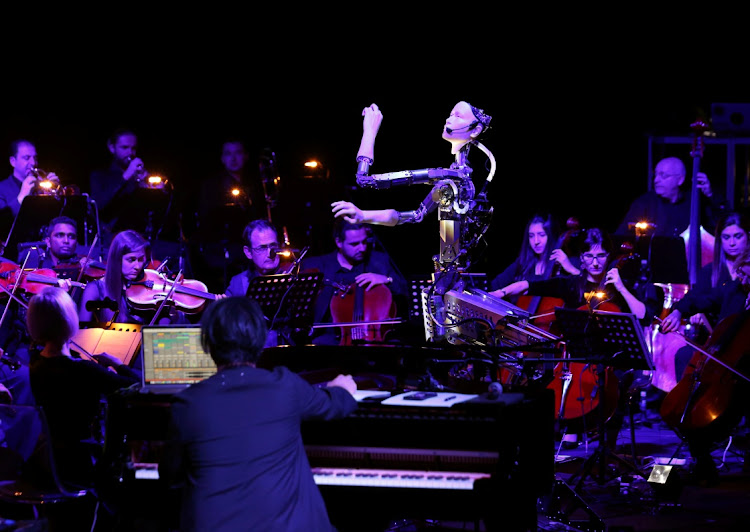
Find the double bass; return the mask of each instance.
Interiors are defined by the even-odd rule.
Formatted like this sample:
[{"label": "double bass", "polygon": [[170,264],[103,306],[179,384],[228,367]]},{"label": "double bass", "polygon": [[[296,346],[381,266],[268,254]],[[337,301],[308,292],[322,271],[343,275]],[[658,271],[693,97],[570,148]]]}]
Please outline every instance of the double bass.
[{"label": "double bass", "polygon": [[[664,292],[664,302],[661,314],[655,321],[663,319],[671,312],[672,306],[696,285],[699,271],[701,267],[711,262],[713,257],[713,237],[700,225],[700,192],[698,186],[698,176],[700,172],[700,164],[704,150],[703,134],[709,127],[700,120],[690,125],[695,135],[691,152],[693,162],[691,188],[690,219],[688,228],[680,235],[686,242],[686,250],[688,262],[689,285],[662,284],[658,285]],[[675,356],[677,351],[686,344],[685,337],[686,330],[680,335],[664,335],[659,332],[658,322],[650,325],[645,335],[650,345],[654,367],[652,382],[654,386],[664,392],[670,392],[676,385],[680,377],[675,372]]]}]

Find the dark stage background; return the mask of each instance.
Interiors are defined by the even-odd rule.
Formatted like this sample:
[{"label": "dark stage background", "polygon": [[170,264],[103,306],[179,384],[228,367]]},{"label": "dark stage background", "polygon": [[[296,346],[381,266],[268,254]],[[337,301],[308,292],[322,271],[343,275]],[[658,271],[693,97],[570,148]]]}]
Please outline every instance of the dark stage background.
[{"label": "dark stage background", "polygon": [[[518,252],[526,219],[536,211],[552,211],[562,223],[573,215],[585,225],[614,230],[632,199],[647,189],[649,175],[647,135],[691,135],[690,124],[698,119],[710,120],[711,103],[750,101],[727,73],[697,87],[682,82],[680,92],[662,83],[673,74],[662,70],[659,62],[632,62],[628,57],[609,54],[605,62],[552,50],[543,57],[514,58],[485,51],[480,58],[461,63],[446,59],[440,51],[417,49],[374,61],[348,61],[340,47],[313,47],[290,58],[267,60],[256,53],[242,56],[193,55],[194,47],[167,46],[120,62],[113,54],[106,63],[87,56],[45,56],[45,78],[55,82],[36,83],[22,77],[13,85],[0,114],[0,139],[5,145],[18,136],[36,140],[42,169],[56,172],[65,184],[76,184],[86,190],[89,170],[108,164],[106,138],[116,127],[127,125],[139,133],[139,154],[150,171],[161,173],[173,182],[178,205],[197,190],[196,183],[218,171],[220,143],[226,135],[239,135],[248,142],[252,167],[257,168],[260,150],[268,147],[276,153],[284,200],[279,205],[292,224],[308,218],[313,229],[314,253],[330,250],[330,201],[349,198],[363,208],[392,207],[401,210],[414,209],[430,190],[427,184],[384,191],[356,189],[354,178],[363,107],[376,102],[385,116],[377,141],[375,173],[451,165],[450,145],[441,138],[441,129],[455,102],[466,100],[493,116],[492,128],[481,142],[493,152],[499,167],[488,192],[495,211],[486,239],[488,247],[471,269],[495,274],[507,265]],[[439,241],[435,214],[418,225],[393,228],[376,227],[378,239],[405,274],[429,274]],[[717,189],[725,187],[724,148],[708,146],[701,165]],[[316,157],[326,166],[327,179],[303,179],[303,161]],[[690,146],[669,146],[653,155],[681,155],[691,168]],[[304,247],[307,235],[293,234],[293,247]],[[746,157],[740,152],[738,182],[743,180]],[[473,68],[482,73],[476,80],[462,72]],[[471,160],[484,162],[484,155],[474,148]],[[483,179],[487,172],[475,164],[475,175]]]}]

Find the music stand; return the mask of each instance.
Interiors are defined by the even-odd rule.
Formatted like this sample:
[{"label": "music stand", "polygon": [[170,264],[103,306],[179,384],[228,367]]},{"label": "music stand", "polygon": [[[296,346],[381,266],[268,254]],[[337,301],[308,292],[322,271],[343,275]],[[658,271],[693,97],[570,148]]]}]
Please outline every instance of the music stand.
[{"label": "music stand", "polygon": [[[79,241],[86,242],[87,238],[86,231],[87,224],[88,202],[87,197],[82,195],[64,196],[28,195],[23,201],[6,238],[3,251],[4,255],[9,249],[13,255],[5,257],[15,260],[19,244],[25,242],[43,240],[42,229],[46,227],[53,218],[60,216],[67,216],[77,221]],[[81,234],[85,238],[80,238]]]},{"label": "music stand", "polygon": [[321,272],[295,274],[281,274],[255,277],[250,281],[246,295],[257,301],[269,323],[269,329],[290,328],[301,330],[312,326],[314,319],[314,305],[325,275]]},{"label": "music stand", "polygon": [[581,475],[575,489],[579,489],[584,480],[598,461],[599,464],[599,484],[605,483],[604,476],[608,455],[639,476],[646,478],[636,466],[613,452],[607,447],[605,395],[603,390],[606,368],[654,370],[653,361],[646,345],[642,327],[633,314],[603,311],[555,308],[556,322],[559,326],[568,351],[573,357],[588,360],[597,366],[597,377],[599,389],[599,441],[598,448],[585,462],[581,470],[568,480],[572,481]]}]

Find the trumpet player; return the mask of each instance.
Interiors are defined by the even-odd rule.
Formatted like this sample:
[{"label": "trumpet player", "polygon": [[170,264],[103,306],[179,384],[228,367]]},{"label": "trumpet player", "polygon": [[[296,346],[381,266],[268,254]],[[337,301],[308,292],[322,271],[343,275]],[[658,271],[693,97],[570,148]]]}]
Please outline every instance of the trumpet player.
[{"label": "trumpet player", "polygon": [[[0,212],[4,222],[11,221],[18,213],[24,199],[32,193],[40,177],[40,171],[37,167],[37,150],[33,142],[25,139],[18,139],[11,142],[9,162],[13,170],[9,177],[0,182]],[[45,179],[55,182],[59,182],[58,176],[51,172],[44,175]]]},{"label": "trumpet player", "polygon": [[131,205],[131,199],[143,180],[149,177],[141,158],[137,156],[138,137],[132,129],[117,129],[107,141],[107,147],[111,155],[111,162],[108,168],[93,170],[89,177],[89,184],[90,196],[95,202],[98,209],[100,222],[104,228],[103,243],[108,243],[112,234],[116,230],[115,226],[122,213],[127,211]]}]

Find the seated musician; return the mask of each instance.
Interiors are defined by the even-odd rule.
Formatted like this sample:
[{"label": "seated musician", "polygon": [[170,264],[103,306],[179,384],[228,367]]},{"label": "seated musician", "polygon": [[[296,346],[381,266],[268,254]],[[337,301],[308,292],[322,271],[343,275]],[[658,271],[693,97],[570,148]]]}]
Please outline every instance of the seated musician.
[{"label": "seated musician", "polygon": [[531,281],[545,279],[561,273],[576,275],[580,275],[580,269],[573,264],[563,248],[558,247],[559,229],[556,220],[550,215],[535,214],[526,225],[519,254],[516,259],[494,278],[491,282],[491,289],[495,290],[506,286],[515,281],[524,280]]},{"label": "seated musician", "polygon": [[[407,293],[407,281],[395,266],[387,253],[372,249],[370,242],[371,228],[362,224],[353,224],[338,218],[334,225],[333,234],[336,250],[325,254],[304,259],[302,263],[302,269],[322,272],[324,276],[324,285],[316,299],[314,317],[315,323],[351,322],[355,320],[351,315],[337,318],[331,308],[335,297],[346,295],[347,291],[358,287],[367,292],[380,285],[386,286],[390,291],[397,308]],[[312,334],[311,343],[319,345],[341,345],[341,327],[321,327]]]},{"label": "seated musician", "polygon": [[[679,330],[683,316],[690,316],[700,312],[716,315],[719,324],[726,323],[736,315],[745,321],[749,315],[747,311],[750,307],[750,248],[746,248],[734,262],[735,274],[733,279],[707,290],[692,290],[676,303],[674,309],[659,325],[662,333],[672,333]],[[695,480],[714,483],[718,477],[716,466],[710,454],[711,442],[697,436],[688,440],[691,454],[695,460]],[[675,353],[675,370],[678,381],[687,376],[688,366],[697,350],[686,344]],[[717,346],[724,346],[724,339],[711,337],[709,344]],[[746,426],[749,419],[747,408],[743,408]],[[746,381],[738,380],[739,384],[746,390],[747,386]]]},{"label": "seated musician", "polygon": [[[280,247],[277,229],[267,219],[257,219],[248,223],[243,232],[242,238],[244,243],[243,250],[245,255],[250,261],[248,268],[232,277],[224,295],[228,297],[235,296],[246,296],[251,280],[257,277],[262,276],[287,273],[288,269],[288,264],[283,263],[277,251]],[[276,330],[271,329],[268,334],[266,346],[278,345],[291,340],[282,338]]]},{"label": "seated musician", "polygon": [[169,427],[170,439],[159,466],[160,477],[170,486],[182,489],[180,531],[293,530],[333,530],[324,502],[312,474],[300,433],[300,423],[307,419],[333,419],[345,417],[358,407],[353,395],[357,387],[351,375],[338,375],[323,388],[314,386],[283,366],[268,370],[255,367],[265,343],[266,325],[260,306],[252,298],[228,297],[215,302],[206,309],[201,321],[203,349],[210,353],[218,368],[216,374],[175,395]]},{"label": "seated musician", "polygon": [[[641,301],[625,283],[617,267],[608,268],[613,247],[609,234],[598,228],[591,228],[581,232],[583,242],[580,248],[581,272],[578,276],[569,275],[534,281],[520,280],[489,293],[502,298],[523,294],[553,297],[563,300],[565,308],[585,308],[632,313],[645,327],[658,307],[656,297],[649,297],[645,302]],[[625,405],[619,404],[617,415],[610,422],[608,428],[614,436],[618,432],[623,418]],[[619,378],[620,389],[624,391],[632,380],[632,374],[621,375],[629,378]],[[621,393],[619,398],[624,399],[625,394]]]},{"label": "seated musician", "polygon": [[[625,284],[617,267],[607,268],[613,248],[608,234],[599,228],[583,230],[584,238],[580,254],[581,266],[581,274],[574,276],[561,276],[550,279],[533,281],[523,280],[512,283],[489,293],[492,295],[503,298],[521,294],[548,296],[563,299],[566,308],[589,307],[593,309],[605,302],[612,303],[622,312],[630,312],[639,320],[651,319],[652,313],[647,313],[647,303],[642,302]],[[614,288],[611,294],[604,290],[609,287]]]},{"label": "seated musician", "polygon": [[77,253],[78,244],[77,229],[77,221],[67,216],[59,216],[51,220],[46,228],[44,240],[47,250],[33,249],[19,253],[18,264],[23,263],[27,256],[26,267],[33,268],[54,268],[62,264],[67,264],[75,262],[80,258]]},{"label": "seated musician", "polygon": [[[64,481],[77,486],[90,487],[94,486],[96,458],[102,454],[103,437],[95,427],[101,426],[101,400],[113,392],[139,382],[138,374],[113,356],[104,353],[83,359],[70,340],[80,328],[76,306],[68,294],[58,287],[48,286],[30,299],[26,320],[29,333],[35,345],[30,368],[30,381],[36,404],[43,407],[49,424],[58,470]],[[71,514],[65,516],[63,529],[88,529],[92,521],[92,514],[74,506]]]},{"label": "seated musician", "polygon": [[[134,308],[126,294],[127,288],[143,277],[144,271],[151,261],[151,252],[150,243],[136,231],[126,230],[115,235],[109,248],[105,275],[100,279],[89,282],[84,290],[79,306],[79,317],[82,324],[93,325],[115,322],[122,323],[148,323],[158,307],[156,300],[153,310],[143,310]],[[174,305],[167,304],[157,321],[162,324],[169,323],[187,323],[184,313],[176,309]]]},{"label": "seated musician", "polygon": [[232,277],[225,292],[225,296],[246,296],[250,281],[256,277],[282,273],[286,273],[286,265],[282,263],[276,251],[281,248],[276,228],[267,219],[257,219],[248,223],[243,231],[242,238],[244,243],[243,250],[250,263],[247,269]]},{"label": "seated musician", "polygon": [[[715,309],[711,309],[690,315],[684,314],[690,302],[701,292],[715,290],[718,286],[737,280],[737,267],[740,257],[748,247],[750,236],[750,220],[745,215],[735,212],[731,212],[722,216],[716,226],[713,258],[712,262],[702,267],[698,272],[695,285],[683,298],[688,298],[688,303],[683,303],[681,317],[686,319],[697,331],[691,336],[701,343],[706,340],[719,320]],[[675,375],[678,380],[682,374],[690,356],[681,357],[679,364],[675,369]]]}]

